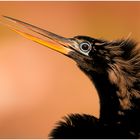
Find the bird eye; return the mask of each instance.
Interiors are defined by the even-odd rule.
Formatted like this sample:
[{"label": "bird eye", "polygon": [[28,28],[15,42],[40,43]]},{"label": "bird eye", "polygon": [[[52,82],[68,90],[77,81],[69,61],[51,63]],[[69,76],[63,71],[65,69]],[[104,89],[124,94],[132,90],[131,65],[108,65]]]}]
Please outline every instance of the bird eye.
[{"label": "bird eye", "polygon": [[91,44],[87,42],[82,42],[80,45],[80,47],[81,51],[85,52],[85,53],[90,51],[91,49]]}]

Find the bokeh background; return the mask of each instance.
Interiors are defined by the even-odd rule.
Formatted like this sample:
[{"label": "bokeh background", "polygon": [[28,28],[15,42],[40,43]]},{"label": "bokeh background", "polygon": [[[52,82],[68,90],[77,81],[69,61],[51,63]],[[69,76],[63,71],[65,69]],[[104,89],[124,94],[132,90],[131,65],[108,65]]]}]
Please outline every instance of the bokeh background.
[{"label": "bokeh background", "polygon": [[[91,82],[76,66],[75,62],[58,53],[24,38],[11,31],[2,25],[0,25],[0,138],[46,138],[51,129],[55,126],[55,123],[65,115],[71,113],[84,113],[91,114],[97,117],[99,116],[99,101],[97,93]],[[97,38],[102,38],[110,40],[121,38],[126,38],[131,32],[131,38],[136,39],[139,43],[140,39],[140,2],[64,2],[4,2],[0,1],[0,15],[7,15],[27,22],[56,33],[66,37],[71,37],[77,35],[88,35]]]}]

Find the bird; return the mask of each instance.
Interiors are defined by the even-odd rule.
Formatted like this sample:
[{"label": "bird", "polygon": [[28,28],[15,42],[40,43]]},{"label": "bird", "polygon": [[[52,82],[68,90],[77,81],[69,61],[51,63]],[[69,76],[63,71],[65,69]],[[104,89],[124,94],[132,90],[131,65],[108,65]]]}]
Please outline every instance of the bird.
[{"label": "bird", "polygon": [[97,90],[99,96],[100,102],[100,115],[98,119],[92,115],[88,114],[69,114],[65,116],[61,120],[57,122],[55,128],[50,132],[49,137],[53,139],[58,138],[62,139],[77,138],[83,139],[84,138],[124,138],[140,138],[140,50],[139,43],[132,39],[128,38],[127,39],[123,38],[115,40],[110,41],[102,39],[98,39],[90,36],[78,35],[71,38],[66,38],[56,34],[33,25],[11,17],[3,16],[6,20],[8,20],[33,32],[40,35],[42,37],[38,37],[18,29],[8,24],[3,23],[12,30],[26,38],[45,46],[62,54],[76,62],[77,67],[89,78]]}]

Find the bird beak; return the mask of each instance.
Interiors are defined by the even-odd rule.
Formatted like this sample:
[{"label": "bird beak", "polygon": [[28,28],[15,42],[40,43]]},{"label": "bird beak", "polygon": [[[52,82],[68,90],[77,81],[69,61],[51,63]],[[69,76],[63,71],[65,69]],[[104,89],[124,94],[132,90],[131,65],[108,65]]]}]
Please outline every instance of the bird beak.
[{"label": "bird beak", "polygon": [[3,23],[7,26],[12,30],[26,38],[38,43],[47,47],[63,54],[68,56],[68,55],[73,49],[72,50],[74,43],[71,39],[65,38],[61,36],[60,36],[48,31],[35,26],[24,22],[7,16],[2,16],[6,19],[7,19],[12,22],[16,24],[16,25],[20,25],[26,29],[30,29],[28,30],[35,32],[33,33],[38,33],[36,34],[41,36],[42,37],[38,37],[22,31],[18,29],[17,29],[13,26]]}]

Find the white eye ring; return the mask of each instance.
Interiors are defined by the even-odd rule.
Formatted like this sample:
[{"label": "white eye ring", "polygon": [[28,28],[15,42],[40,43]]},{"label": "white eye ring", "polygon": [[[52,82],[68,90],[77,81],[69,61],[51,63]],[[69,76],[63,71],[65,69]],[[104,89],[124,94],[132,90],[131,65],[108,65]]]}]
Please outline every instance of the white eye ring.
[{"label": "white eye ring", "polygon": [[79,47],[80,45],[80,50],[85,53],[88,53],[92,48],[91,44],[87,42],[84,42],[80,43]]}]

